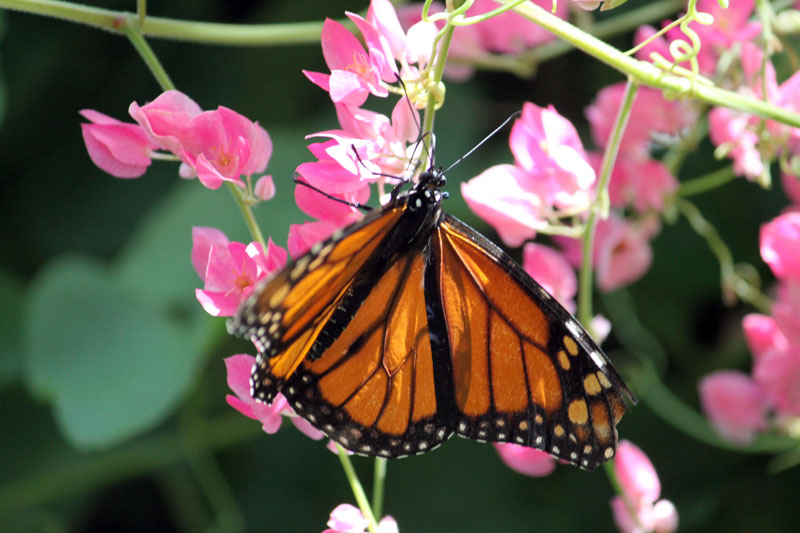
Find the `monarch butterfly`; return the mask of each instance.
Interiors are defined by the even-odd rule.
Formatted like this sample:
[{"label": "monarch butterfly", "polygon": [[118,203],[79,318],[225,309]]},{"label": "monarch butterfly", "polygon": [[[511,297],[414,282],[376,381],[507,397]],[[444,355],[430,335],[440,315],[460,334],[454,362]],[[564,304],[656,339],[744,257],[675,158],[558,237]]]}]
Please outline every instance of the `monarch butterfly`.
[{"label": "monarch butterfly", "polygon": [[259,352],[251,375],[251,396],[268,403],[281,391],[295,411],[349,451],[368,456],[399,457],[426,452],[444,443],[453,433],[480,441],[515,443],[543,450],[559,459],[590,471],[614,455],[617,441],[616,425],[626,409],[621,393],[636,401],[610,362],[577,321],[501,249],[466,224],[442,211],[444,176],[441,167],[428,169],[405,193],[398,184],[385,205],[319,243],[256,289],[227,324],[231,333],[253,340]]}]

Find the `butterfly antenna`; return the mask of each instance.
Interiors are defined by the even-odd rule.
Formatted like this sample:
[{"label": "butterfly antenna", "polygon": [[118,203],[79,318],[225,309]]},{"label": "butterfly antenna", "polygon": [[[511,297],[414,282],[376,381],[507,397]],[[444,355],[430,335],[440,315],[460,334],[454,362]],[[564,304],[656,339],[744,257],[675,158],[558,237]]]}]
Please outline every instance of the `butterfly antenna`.
[{"label": "butterfly antenna", "polygon": [[509,116],[505,121],[467,152],[443,171],[443,174],[447,174],[450,170],[469,156],[507,125],[511,121],[521,115],[521,111],[517,111]]},{"label": "butterfly antenna", "polygon": [[302,180],[295,174],[293,179],[294,183],[304,186],[322,195],[331,200],[359,209],[367,211],[371,211],[373,207],[357,202],[353,202],[340,198],[334,196]]},{"label": "butterfly antenna", "polygon": [[371,171],[364,163],[357,151],[355,145],[350,145],[356,158],[363,168],[368,171],[374,176],[382,177],[387,178],[398,180],[402,184],[408,180],[402,176],[398,176],[391,174]]}]

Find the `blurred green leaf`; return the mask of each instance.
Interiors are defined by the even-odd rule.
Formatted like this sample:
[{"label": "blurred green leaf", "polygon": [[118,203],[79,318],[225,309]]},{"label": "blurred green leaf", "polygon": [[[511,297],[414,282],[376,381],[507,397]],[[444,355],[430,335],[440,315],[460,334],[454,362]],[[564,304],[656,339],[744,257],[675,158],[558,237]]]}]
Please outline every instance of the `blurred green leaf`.
[{"label": "blurred green leaf", "polygon": [[21,335],[22,311],[24,304],[24,290],[20,281],[4,270],[0,270],[0,300],[3,304],[0,308],[0,385],[17,380],[20,374],[24,358]]},{"label": "blurred green leaf", "polygon": [[202,326],[207,327],[207,320],[193,317],[177,317],[157,308],[138,291],[115,279],[101,266],[89,259],[73,255],[60,257],[50,262],[32,284],[25,333],[25,342],[29,355],[26,368],[28,384],[36,394],[51,401],[58,421],[67,439],[78,448],[92,449],[109,447],[152,427],[169,415],[193,382],[201,362]]}]

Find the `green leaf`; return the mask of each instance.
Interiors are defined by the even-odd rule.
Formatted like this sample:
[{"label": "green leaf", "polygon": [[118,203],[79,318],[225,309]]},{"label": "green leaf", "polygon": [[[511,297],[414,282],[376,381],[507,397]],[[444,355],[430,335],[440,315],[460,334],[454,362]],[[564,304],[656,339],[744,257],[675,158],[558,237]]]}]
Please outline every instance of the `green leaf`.
[{"label": "green leaf", "polygon": [[209,329],[206,320],[189,317],[177,317],[143,298],[141,293],[110,276],[104,268],[91,260],[80,256],[63,256],[51,262],[32,284],[24,338],[28,354],[26,373],[28,384],[34,393],[52,402],[56,417],[67,439],[78,448],[93,449],[109,447],[152,427],[169,415],[188,390],[198,370],[203,336],[197,333]]}]

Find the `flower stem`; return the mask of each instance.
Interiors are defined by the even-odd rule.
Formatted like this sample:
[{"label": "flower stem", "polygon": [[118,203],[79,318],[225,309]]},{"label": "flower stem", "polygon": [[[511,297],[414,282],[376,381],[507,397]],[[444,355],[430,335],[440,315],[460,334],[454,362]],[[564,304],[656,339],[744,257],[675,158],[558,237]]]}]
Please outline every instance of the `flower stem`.
[{"label": "flower stem", "polygon": [[382,509],[384,497],[385,483],[387,466],[387,462],[386,458],[376,457],[374,465],[373,489],[372,496],[372,508],[375,515],[379,517],[382,516]]},{"label": "flower stem", "polygon": [[346,450],[336,443],[338,455],[348,481],[350,485],[357,503],[363,515],[369,521],[368,528],[371,533],[378,533],[377,521],[368,501],[363,488],[356,474]]},{"label": "flower stem", "polygon": [[175,86],[166,71],[161,64],[154,52],[141,33],[141,26],[138,20],[131,18],[121,19],[121,27],[133,46],[156,79],[163,91],[175,89]]},{"label": "flower stem", "polygon": [[703,176],[684,182],[680,184],[677,191],[677,195],[684,198],[704,193],[717,188],[732,180],[735,176],[733,172],[732,164],[719,169]]},{"label": "flower stem", "polygon": [[583,254],[579,276],[580,282],[580,290],[578,296],[578,320],[586,326],[590,323],[592,316],[591,300],[592,296],[592,267],[594,236],[598,215],[607,216],[609,202],[608,197],[608,186],[611,174],[639,85],[633,79],[629,78],[624,93],[622,103],[618,111],[608,144],[605,150],[593,204],[586,223],[586,229],[582,241],[582,250]]},{"label": "flower stem", "polygon": [[267,248],[267,244],[262,233],[253,213],[250,203],[248,203],[245,192],[238,186],[230,182],[225,182],[236,203],[239,207],[245,220],[247,226],[254,240],[260,243],[265,251]]}]

